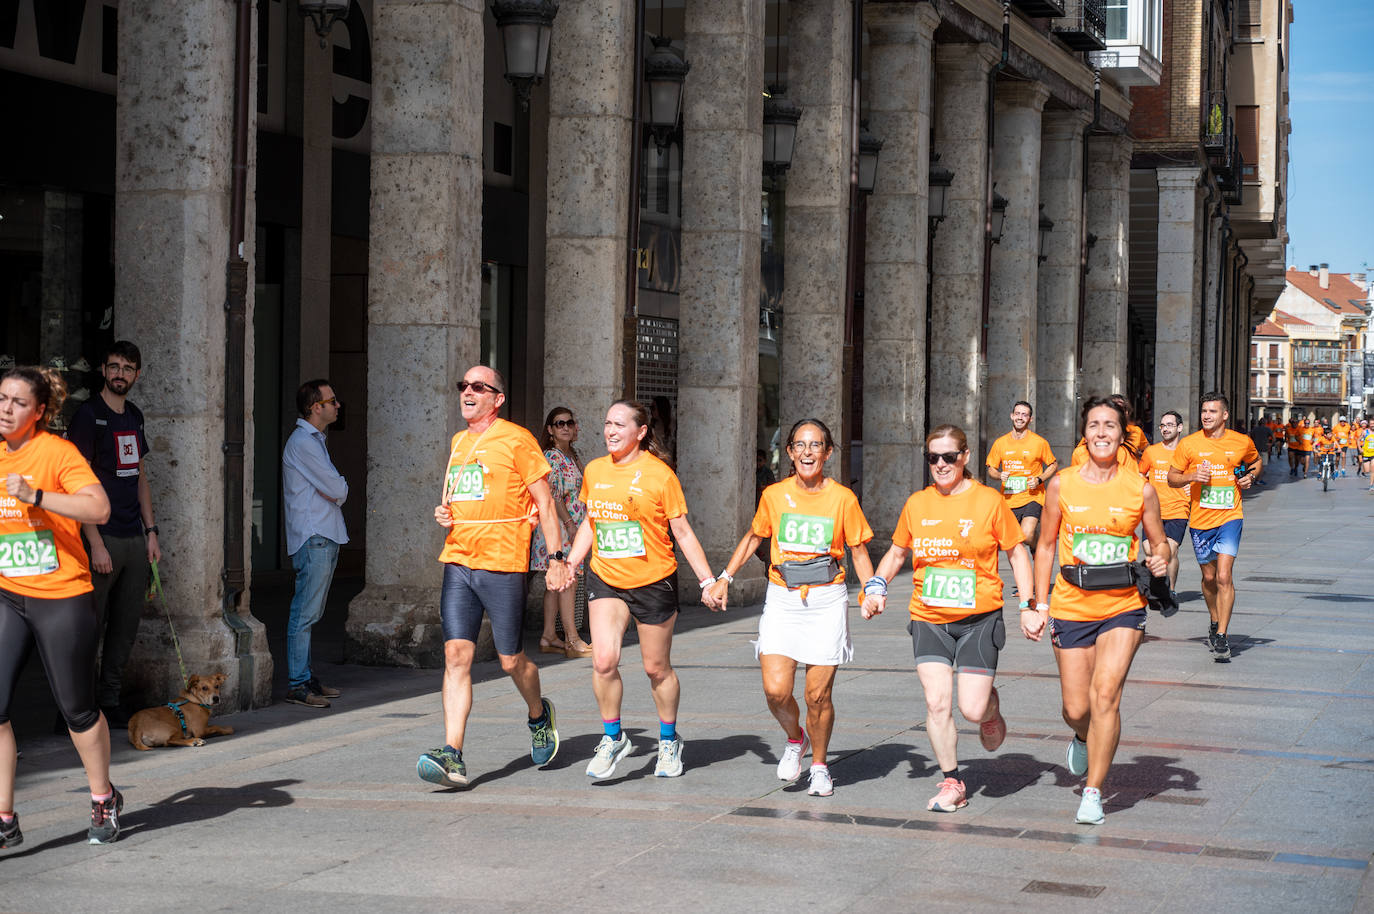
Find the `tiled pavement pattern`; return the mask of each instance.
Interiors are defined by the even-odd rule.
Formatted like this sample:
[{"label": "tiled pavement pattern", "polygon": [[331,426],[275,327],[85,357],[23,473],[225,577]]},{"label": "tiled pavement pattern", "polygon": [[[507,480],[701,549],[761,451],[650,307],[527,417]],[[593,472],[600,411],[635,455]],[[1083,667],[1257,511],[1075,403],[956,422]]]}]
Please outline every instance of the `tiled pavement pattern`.
[{"label": "tiled pavement pattern", "polygon": [[[982,752],[973,726],[960,721],[970,805],[951,816],[923,810],[938,781],[923,729],[923,708],[900,608],[866,624],[851,610],[857,658],[837,676],[832,798],[819,799],[773,777],[781,737],[764,706],[751,647],[758,608],[734,608],[725,618],[687,612],[674,651],[683,684],[684,777],[652,778],[655,718],[635,647],[627,649],[625,722],[637,749],[609,782],[591,783],[582,772],[600,733],[587,660],[542,662],[545,691],[557,704],[563,746],[547,771],[530,767],[522,702],[493,663],[482,666],[466,755],[473,784],[465,791],[436,790],[413,776],[416,755],[441,740],[437,672],[324,665],[319,674],[346,692],[328,712],[282,704],[229,718],[238,733],[200,748],[138,753],[117,741],[114,777],[126,795],[125,838],[109,848],[83,844],[87,799],[69,742],[23,725],[18,803],[27,843],[0,853],[0,911],[578,911],[644,909],[671,911],[972,911],[1005,909],[1071,911],[1374,911],[1374,703],[1374,499],[1361,479],[1337,479],[1330,494],[1275,469],[1247,506],[1231,664],[1215,664],[1201,644],[1207,623],[1195,564],[1186,553],[1180,586],[1188,600],[1171,620],[1154,617],[1125,691],[1122,744],[1104,794],[1107,822],[1098,828],[1072,824],[1080,781],[1067,773],[1052,650],[1019,638],[1013,608],[998,681],[1010,731],[997,753]],[[280,607],[264,612],[277,630],[284,624]],[[896,607],[910,594],[910,584],[893,588]]]}]

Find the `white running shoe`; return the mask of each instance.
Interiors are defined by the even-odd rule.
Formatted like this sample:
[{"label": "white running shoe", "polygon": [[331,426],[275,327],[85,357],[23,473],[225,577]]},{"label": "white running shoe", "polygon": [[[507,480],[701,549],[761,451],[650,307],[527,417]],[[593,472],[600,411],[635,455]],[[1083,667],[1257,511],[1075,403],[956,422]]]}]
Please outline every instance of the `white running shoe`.
[{"label": "white running shoe", "polygon": [[787,742],[783,755],[777,766],[777,778],[784,781],[795,781],[801,774],[801,761],[810,747],[809,737],[803,732],[803,740],[799,743]]},{"label": "white running shoe", "polygon": [[627,735],[623,731],[617,741],[608,735],[604,735],[599,743],[592,759],[589,763],[586,770],[587,776],[598,779],[607,778],[613,775],[619,761],[629,755],[632,747]]},{"label": "white running shoe", "polygon": [[1066,765],[1071,774],[1078,776],[1086,774],[1088,767],[1088,750],[1085,742],[1078,739],[1075,735],[1071,740],[1066,751]]},{"label": "white running shoe", "polygon": [[1076,824],[1101,825],[1105,821],[1099,789],[1095,788],[1085,787],[1082,793],[1082,798],[1075,819]]},{"label": "white running shoe", "polygon": [[813,796],[828,797],[833,794],[833,781],[826,766],[814,765],[810,768],[809,783],[807,794]]},{"label": "white running shoe", "polygon": [[671,740],[660,740],[655,772],[655,777],[677,777],[683,773],[682,753],[683,749],[683,741],[680,736],[676,736]]}]

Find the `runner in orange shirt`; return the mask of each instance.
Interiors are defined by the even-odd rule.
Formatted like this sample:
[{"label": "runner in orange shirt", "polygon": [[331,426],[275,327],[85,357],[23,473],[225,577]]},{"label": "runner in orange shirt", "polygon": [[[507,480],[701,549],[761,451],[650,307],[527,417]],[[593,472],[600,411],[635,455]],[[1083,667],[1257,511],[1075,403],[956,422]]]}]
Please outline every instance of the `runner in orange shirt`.
[{"label": "runner in orange shirt", "polygon": [[[796,474],[764,489],[749,532],[743,537],[711,591],[723,607],[732,577],[766,540],[770,542],[769,580],[756,646],[768,708],[783,729],[788,741],[777,767],[777,777],[788,782],[798,778],[808,745],[812,753],[807,794],[830,797],[834,783],[825,760],[835,718],[831,694],[838,665],[853,658],[847,619],[848,596],[843,565],[844,549],[848,545],[857,575],[865,580],[874,574],[865,544],[874,536],[853,492],[824,474],[824,465],[835,449],[830,431],[819,419],[803,419],[792,427],[786,443]],[[794,691],[797,663],[807,663],[805,676],[806,726],[803,730]]]},{"label": "runner in orange shirt", "polygon": [[1047,441],[1029,428],[1034,408],[1026,401],[1018,401],[1011,411],[1012,431],[1000,437],[993,443],[986,460],[988,475],[1000,484],[1000,489],[1021,528],[1024,538],[1028,545],[1033,542],[1044,502],[1044,480],[1053,476],[1057,468],[1057,462]]},{"label": "runner in orange shirt", "polygon": [[1171,463],[1183,429],[1183,419],[1177,411],[1170,410],[1162,414],[1159,425],[1160,441],[1147,447],[1139,463],[1140,471],[1152,485],[1159,503],[1164,532],[1170,551],[1168,569],[1171,593],[1175,590],[1179,566],[1178,551],[1187,533],[1190,504],[1188,492],[1168,486],[1168,469]]},{"label": "runner in orange shirt", "polygon": [[95,676],[99,634],[87,556],[81,540],[81,525],[106,523],[111,504],[93,471],[74,445],[46,431],[49,422],[58,415],[67,392],[59,373],[50,369],[23,367],[8,369],[0,378],[0,474],[5,487],[0,497],[0,847],[15,847],[23,841],[14,805],[17,747],[9,713],[20,671],[32,646],[36,645],[53,694],[84,767],[91,795],[90,844],[112,843],[119,835],[122,797],[109,780],[111,750],[108,725],[96,702]]},{"label": "runner in orange shirt", "polygon": [[1301,433],[1302,423],[1297,416],[1293,414],[1285,427],[1284,434],[1288,452],[1288,461],[1290,468],[1290,477],[1296,477],[1301,456]]},{"label": "runner in orange shirt", "polygon": [[1202,400],[1200,410],[1202,430],[1184,438],[1177,447],[1168,474],[1168,484],[1174,488],[1190,487],[1190,526],[1192,543],[1202,574],[1201,588],[1210,613],[1208,643],[1217,662],[1229,662],[1232,652],[1227,633],[1235,598],[1232,573],[1243,529],[1242,491],[1251,487],[1262,470],[1262,462],[1253,441],[1244,434],[1228,429],[1229,402],[1221,393],[1207,393]]},{"label": "runner in orange shirt", "polygon": [[[998,572],[998,551],[1007,553],[1020,594],[1030,594],[1032,564],[1020,530],[1003,496],[978,482],[967,468],[970,453],[964,431],[948,423],[932,429],[925,443],[933,484],[909,497],[901,512],[891,547],[866,585],[862,613],[867,619],[885,610],[888,584],[911,556],[915,589],[909,605],[908,631],[912,637],[917,673],[927,704],[926,730],[943,776],[936,795],[927,803],[928,810],[951,813],[967,804],[967,790],[958,770],[956,729],[952,713],[956,670],[959,711],[967,721],[979,723],[981,745],[991,753],[1002,744],[1007,730],[993,682],[1004,637],[1002,582]],[[1030,604],[1022,598],[1020,608],[1025,612]]]},{"label": "runner in orange shirt", "polygon": [[[1091,398],[1083,405],[1083,431],[1090,450],[1090,463],[1061,472],[1049,484],[1035,567],[1036,610],[1022,614],[1023,634],[1038,641],[1048,625],[1060,676],[1063,718],[1074,732],[1065,756],[1070,774],[1087,776],[1075,822],[1094,825],[1104,823],[1101,792],[1121,735],[1120,703],[1125,681],[1146,627],[1145,599],[1133,581],[1128,566],[1137,556],[1136,530],[1142,524],[1152,552],[1145,562],[1154,576],[1166,574],[1168,550],[1154,487],[1133,472],[1125,472],[1117,459],[1127,420],[1125,411],[1110,399]],[[1061,570],[1051,594],[1056,539]]]},{"label": "runner in orange shirt", "polygon": [[1346,466],[1353,462],[1355,447],[1354,430],[1345,416],[1340,416],[1332,431],[1339,447],[1337,466],[1337,475],[1343,477],[1347,476]]},{"label": "runner in orange shirt", "polygon": [[596,780],[611,777],[618,762],[631,753],[631,743],[620,724],[623,684],[619,670],[622,639],[631,619],[635,621],[643,663],[660,721],[655,777],[681,776],[683,741],[676,731],[680,694],[679,680],[671,664],[672,637],[679,606],[674,540],[700,581],[701,602],[714,612],[724,608],[708,588],[714,583],[706,557],[686,517],[687,508],[681,485],[653,431],[649,409],[641,403],[621,400],[611,406],[602,427],[608,454],[586,464],[580,497],[588,511],[575,537],[570,559],[575,567],[590,553],[586,582],[593,650],[593,687],[605,732],[585,772]]},{"label": "runner in orange shirt", "polygon": [[1276,452],[1281,453],[1284,446],[1285,437],[1284,426],[1278,419],[1276,414],[1270,414],[1267,424],[1271,434],[1268,450],[1268,456],[1271,460]]},{"label": "runner in orange shirt", "polygon": [[1318,475],[1320,475],[1320,465],[1322,460],[1329,461],[1330,470],[1329,471],[1330,477],[1335,477],[1340,469],[1340,463],[1339,456],[1341,448],[1335,435],[1326,425],[1322,423],[1314,441],[1314,449],[1318,462]]},{"label": "runner in orange shirt", "polygon": [[446,744],[421,755],[416,764],[420,779],[447,787],[467,785],[468,778],[462,750],[473,699],[471,671],[484,612],[487,616],[501,666],[527,704],[532,760],[541,767],[551,761],[559,748],[554,703],[542,697],[538,669],[523,650],[523,623],[532,526],[538,522],[549,550],[548,587],[557,590],[565,586],[572,573],[562,551],[562,532],[547,479],[550,467],[533,436],[523,428],[498,417],[508,387],[495,369],[479,365],[468,369],[458,386],[466,429],[454,435],[444,473],[441,502],[434,510],[434,520],[448,532],[438,560],[444,564],[440,608],[446,662],[441,693]]},{"label": "runner in orange shirt", "polygon": [[1310,470],[1312,455],[1319,427],[1315,418],[1309,419],[1303,416],[1297,430],[1297,464],[1302,473],[1302,478],[1307,478]]}]

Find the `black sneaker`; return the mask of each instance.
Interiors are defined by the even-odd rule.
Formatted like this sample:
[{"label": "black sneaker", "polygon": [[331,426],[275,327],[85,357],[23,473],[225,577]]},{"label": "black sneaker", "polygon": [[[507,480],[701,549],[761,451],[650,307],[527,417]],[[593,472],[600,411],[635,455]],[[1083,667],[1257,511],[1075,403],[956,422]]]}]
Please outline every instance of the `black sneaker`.
[{"label": "black sneaker", "polygon": [[307,685],[301,685],[288,690],[284,698],[285,702],[301,705],[312,708],[321,709],[330,707],[330,702],[323,697],[312,692]]},{"label": "black sneaker", "polygon": [[1217,641],[1218,623],[1214,621],[1209,623],[1207,639],[1208,649],[1214,653],[1217,651]]},{"label": "black sneaker", "polygon": [[103,801],[92,801],[91,824],[88,830],[88,842],[93,845],[114,843],[120,833],[119,816],[122,811],[122,794],[112,787],[112,797]]},{"label": "black sneaker", "polygon": [[15,847],[23,843],[23,836],[19,826],[19,822],[17,814],[10,821],[8,826],[4,825],[3,821],[0,821],[0,848]]},{"label": "black sneaker", "polygon": [[1215,653],[1214,660],[1218,662],[1229,662],[1231,658],[1232,654],[1228,639],[1226,633],[1220,633],[1215,636]]}]

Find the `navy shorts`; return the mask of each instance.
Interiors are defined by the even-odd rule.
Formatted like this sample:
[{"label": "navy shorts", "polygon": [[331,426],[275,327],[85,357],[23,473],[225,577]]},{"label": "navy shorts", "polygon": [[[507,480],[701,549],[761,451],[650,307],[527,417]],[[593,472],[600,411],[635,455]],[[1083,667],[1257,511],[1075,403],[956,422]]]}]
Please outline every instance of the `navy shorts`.
[{"label": "navy shorts", "polygon": [[1198,563],[1204,565],[1216,562],[1218,553],[1234,557],[1238,555],[1243,526],[1243,519],[1234,519],[1215,528],[1206,530],[1190,529],[1192,543]]},{"label": "navy shorts", "polygon": [[484,610],[491,622],[492,635],[498,654],[509,656],[520,654],[523,649],[523,620],[527,588],[527,575],[523,572],[503,572],[477,569],[446,562],[440,601],[441,620],[445,640],[477,641]]},{"label": "navy shorts", "polygon": [[1142,608],[1123,612],[1105,619],[1084,621],[1066,620],[1051,618],[1049,621],[1052,645],[1061,649],[1093,646],[1100,634],[1113,628],[1134,628],[1144,633],[1146,626],[1146,609]]},{"label": "navy shorts", "polygon": [[1027,517],[1034,517],[1038,519],[1042,516],[1042,505],[1037,501],[1031,501],[1024,505],[1017,508],[1013,508],[1012,512],[1015,519],[1019,523]]},{"label": "navy shorts", "polygon": [[1186,518],[1167,519],[1163,521],[1163,525],[1166,538],[1180,544],[1184,541],[1188,533],[1188,519]]},{"label": "navy shorts", "polygon": [[993,675],[997,668],[999,653],[1005,644],[1006,634],[1001,608],[948,623],[933,623],[921,620],[911,620],[907,627],[913,641],[913,651],[917,665],[927,662],[940,662],[954,667],[961,673]]}]

